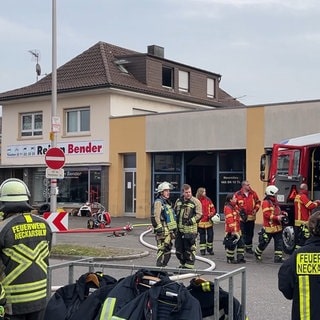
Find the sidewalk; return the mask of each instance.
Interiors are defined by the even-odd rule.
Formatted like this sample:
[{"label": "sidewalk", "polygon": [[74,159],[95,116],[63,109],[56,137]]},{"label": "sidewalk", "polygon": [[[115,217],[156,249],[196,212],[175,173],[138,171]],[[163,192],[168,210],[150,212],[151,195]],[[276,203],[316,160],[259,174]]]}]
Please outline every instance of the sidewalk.
[{"label": "sidewalk", "polygon": [[[214,256],[204,256],[213,260],[216,265],[216,271],[229,271],[237,269],[239,266],[246,267],[246,271],[247,313],[250,320],[290,320],[291,301],[286,300],[278,290],[277,285],[277,275],[280,265],[273,263],[273,242],[271,242],[263,255],[263,263],[257,263],[252,255],[246,255],[247,264],[231,265],[226,263],[225,251],[222,242],[224,235],[224,222],[215,226],[214,243]],[[124,257],[127,259],[120,261],[114,260],[112,263],[124,264],[129,265],[155,266],[156,256],[156,251],[145,247],[139,242],[140,234],[147,230],[150,222],[148,219],[139,219],[128,217],[123,217],[119,218],[112,218],[111,227],[126,226],[129,222],[134,228],[124,236],[115,236],[111,233],[94,233],[56,234],[57,243],[74,243],[92,246],[106,246],[118,248],[127,248],[131,249],[134,256]],[[84,217],[70,217],[69,224],[69,229],[80,228],[85,228],[88,218]],[[155,245],[155,240],[152,232],[146,235],[144,239],[149,244]],[[168,266],[174,268],[178,266],[178,261],[173,254]],[[196,268],[199,270],[209,267],[202,262],[196,261]],[[255,231],[254,247],[257,243],[257,234],[261,227],[257,225]],[[61,260],[52,259],[51,264],[61,263]],[[239,284],[237,281],[234,286],[239,289]],[[148,254],[139,256],[143,251]],[[117,270],[117,275],[121,274],[120,270]]]}]

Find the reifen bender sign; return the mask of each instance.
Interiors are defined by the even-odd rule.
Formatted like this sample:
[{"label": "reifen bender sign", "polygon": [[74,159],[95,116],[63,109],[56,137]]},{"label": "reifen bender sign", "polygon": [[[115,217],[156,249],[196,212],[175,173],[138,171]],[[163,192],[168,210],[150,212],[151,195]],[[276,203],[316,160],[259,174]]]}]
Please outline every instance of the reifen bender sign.
[{"label": "reifen bender sign", "polygon": [[[57,143],[57,146],[63,151],[65,155],[77,156],[78,155],[102,154],[105,152],[104,147],[104,140],[94,140],[92,141],[87,141],[64,143]],[[7,157],[32,157],[41,156],[45,155],[47,151],[51,148],[50,144],[28,144],[24,145],[7,145]]]}]

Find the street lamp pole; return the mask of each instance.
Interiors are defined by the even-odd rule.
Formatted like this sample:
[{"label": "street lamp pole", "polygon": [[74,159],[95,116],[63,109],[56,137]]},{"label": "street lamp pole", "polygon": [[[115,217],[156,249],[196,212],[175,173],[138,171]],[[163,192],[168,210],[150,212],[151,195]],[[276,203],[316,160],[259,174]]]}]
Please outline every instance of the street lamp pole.
[{"label": "street lamp pole", "polygon": [[[57,134],[53,128],[54,118],[57,114],[57,47],[56,24],[56,0],[52,0],[52,97],[51,116],[50,133],[51,147],[57,147]],[[57,179],[51,179],[50,200],[50,206],[51,212],[56,212],[57,206]]]}]

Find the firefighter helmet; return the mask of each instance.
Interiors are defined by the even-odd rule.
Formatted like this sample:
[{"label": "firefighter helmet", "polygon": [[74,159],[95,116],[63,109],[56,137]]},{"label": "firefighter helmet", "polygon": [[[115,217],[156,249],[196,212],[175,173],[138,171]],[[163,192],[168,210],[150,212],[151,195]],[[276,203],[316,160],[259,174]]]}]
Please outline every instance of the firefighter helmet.
[{"label": "firefighter helmet", "polygon": [[275,195],[279,190],[276,186],[272,185],[268,186],[267,185],[265,192],[266,195],[269,196],[275,196]]},{"label": "firefighter helmet", "polygon": [[310,217],[308,223],[308,227],[311,234],[318,236],[320,236],[320,211],[315,211]]},{"label": "firefighter helmet", "polygon": [[27,186],[22,180],[14,178],[12,178],[5,180],[0,186],[0,201],[3,202],[21,202],[28,201],[31,195]]},{"label": "firefighter helmet", "polygon": [[284,251],[289,254],[290,254],[294,251],[295,245],[295,236],[294,227],[292,226],[288,226],[284,228],[282,233],[282,237],[284,245]]},{"label": "firefighter helmet", "polygon": [[212,219],[210,219],[213,224],[218,224],[221,220],[220,215],[221,214],[217,213],[215,215],[210,218]]},{"label": "firefighter helmet", "polygon": [[157,189],[156,190],[158,193],[163,191],[166,190],[172,190],[173,188],[172,184],[171,184],[168,182],[161,182],[163,183],[159,184]]},{"label": "firefighter helmet", "polygon": [[220,221],[220,217],[219,213],[216,213],[215,215],[211,217],[211,222],[214,224],[218,224]]}]

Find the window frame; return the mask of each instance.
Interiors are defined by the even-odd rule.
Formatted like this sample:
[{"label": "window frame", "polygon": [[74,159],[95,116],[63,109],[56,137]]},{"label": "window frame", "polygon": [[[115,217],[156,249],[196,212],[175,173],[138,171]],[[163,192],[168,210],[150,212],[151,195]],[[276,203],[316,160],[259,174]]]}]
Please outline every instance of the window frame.
[{"label": "window frame", "polygon": [[170,66],[163,65],[162,68],[162,85],[163,87],[173,89],[174,87],[174,68]]},{"label": "window frame", "polygon": [[190,92],[190,72],[183,70],[179,70],[178,73],[178,86],[179,92],[187,93]]},{"label": "window frame", "polygon": [[[90,120],[91,116],[91,111],[89,106],[84,106],[86,107],[81,107],[71,108],[65,109],[64,113],[65,117],[65,134],[68,135],[78,135],[89,134],[91,130]],[[82,123],[81,122],[86,119],[81,119],[81,112],[82,112],[84,111],[88,112],[88,119],[86,125],[88,128],[88,130],[81,130]],[[75,123],[71,124],[70,125],[69,120],[71,113],[76,113],[76,116]],[[71,125],[75,126],[75,130],[70,131],[70,127]]]},{"label": "window frame", "polygon": [[207,78],[207,97],[212,99],[215,98],[216,94],[215,95],[216,89],[216,83],[215,79],[211,78]]},{"label": "window frame", "polygon": [[[32,112],[20,113],[20,137],[23,138],[30,138],[39,137],[43,136],[43,112],[41,111],[35,111],[37,112]],[[24,128],[24,118],[30,117],[31,116],[30,128],[28,129]],[[41,116],[41,120],[40,127],[36,128],[38,122],[37,122],[36,118],[37,116]]]}]

